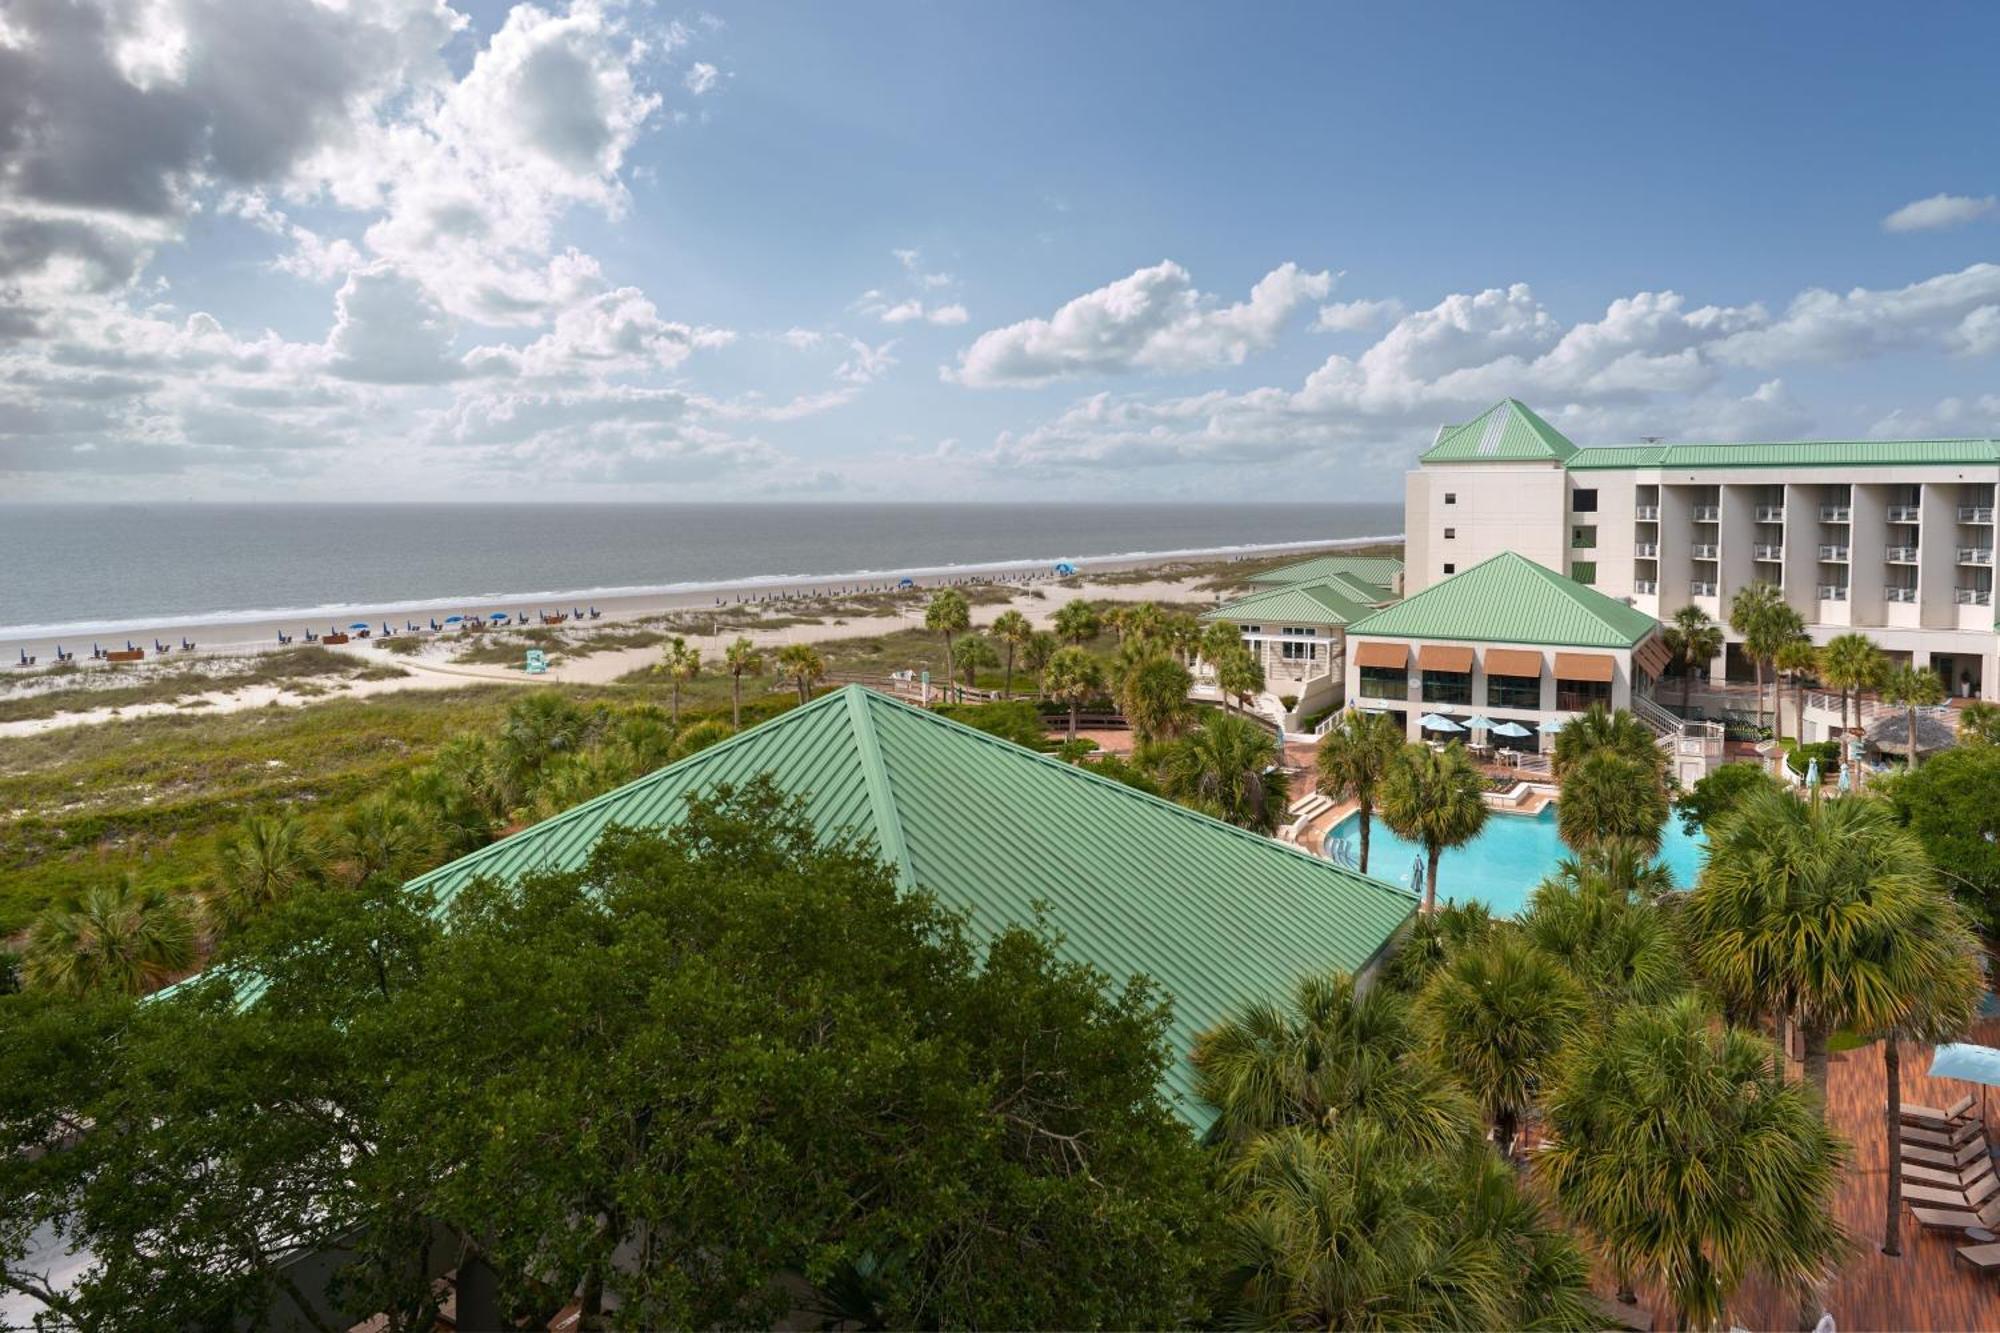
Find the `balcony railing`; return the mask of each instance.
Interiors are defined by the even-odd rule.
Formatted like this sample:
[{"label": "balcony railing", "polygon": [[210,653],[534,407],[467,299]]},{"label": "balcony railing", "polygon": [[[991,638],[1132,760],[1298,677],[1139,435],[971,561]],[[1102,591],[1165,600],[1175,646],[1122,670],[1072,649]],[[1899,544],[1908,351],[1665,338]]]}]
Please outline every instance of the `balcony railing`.
[{"label": "balcony railing", "polygon": [[1634,579],[1632,585],[1635,594],[1652,595],[1658,593],[1657,581],[1645,579]]},{"label": "balcony railing", "polygon": [[1757,561],[1777,562],[1783,560],[1783,547],[1779,544],[1758,544],[1753,547],[1753,556]]},{"label": "balcony railing", "polygon": [[1891,586],[1884,589],[1884,596],[1886,601],[1892,603],[1915,603],[1917,599],[1917,591],[1916,587]]},{"label": "balcony railing", "polygon": [[1821,544],[1818,548],[1818,558],[1824,561],[1839,562],[1845,562],[1849,559],[1850,549],[1848,545],[1834,544]]},{"label": "balcony railing", "polygon": [[1784,519],[1784,507],[1780,505],[1763,505],[1755,507],[1755,522],[1764,523],[1782,523]]},{"label": "balcony railing", "polygon": [[1717,595],[1717,583],[1710,581],[1692,581],[1689,586],[1690,595],[1713,597]]},{"label": "balcony railing", "polygon": [[1822,584],[1818,586],[1818,600],[1829,602],[1844,602],[1848,600],[1848,584]]},{"label": "balcony railing", "polygon": [[1637,504],[1635,508],[1635,518],[1639,521],[1656,522],[1659,517],[1659,506],[1655,504]]},{"label": "balcony railing", "polygon": [[1820,506],[1819,515],[1820,521],[1829,522],[1845,523],[1851,521],[1851,506],[1843,504],[1829,504]]},{"label": "balcony railing", "polygon": [[1635,556],[1641,558],[1656,558],[1658,554],[1658,544],[1653,542],[1636,542],[1633,547]]},{"label": "balcony railing", "polygon": [[1714,522],[1719,520],[1720,514],[1720,505],[1694,505],[1692,509],[1692,518],[1698,522]]},{"label": "balcony railing", "polygon": [[1994,508],[1990,506],[1960,506],[1957,510],[1957,520],[1962,523],[1983,524],[1994,524]]},{"label": "balcony railing", "polygon": [[1994,549],[1989,546],[1958,547],[1956,554],[1957,563],[1964,565],[1989,566],[1993,565]]},{"label": "balcony railing", "polygon": [[1714,544],[1696,544],[1691,547],[1691,554],[1694,559],[1701,560],[1713,560],[1718,558],[1718,546]]},{"label": "balcony railing", "polygon": [[1886,547],[1885,558],[1889,563],[1917,563],[1919,547],[1906,545]]},{"label": "balcony railing", "polygon": [[1886,520],[1891,523],[1917,523],[1920,519],[1920,505],[1892,505],[1887,507],[1885,514]]},{"label": "balcony railing", "polygon": [[1955,601],[1960,605],[1989,606],[1992,601],[1992,590],[1987,588],[1975,588],[1961,587],[1956,589]]}]

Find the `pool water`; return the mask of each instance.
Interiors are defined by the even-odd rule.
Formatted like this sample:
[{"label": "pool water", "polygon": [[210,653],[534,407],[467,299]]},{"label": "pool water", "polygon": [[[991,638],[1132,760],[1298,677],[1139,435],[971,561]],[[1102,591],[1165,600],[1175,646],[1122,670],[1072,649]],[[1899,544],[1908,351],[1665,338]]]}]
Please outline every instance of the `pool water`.
[{"label": "pool water", "polygon": [[[1438,900],[1483,901],[1498,915],[1514,916],[1524,909],[1535,888],[1571,853],[1558,837],[1555,805],[1551,803],[1535,816],[1494,812],[1473,842],[1443,852],[1439,863]],[[1421,891],[1421,849],[1394,835],[1377,815],[1370,824],[1370,875]],[[1678,886],[1691,887],[1700,866],[1705,840],[1685,833],[1677,816],[1669,819],[1663,833],[1661,856]],[[1345,840],[1353,857],[1344,863],[1359,861],[1359,815],[1352,813],[1326,835],[1329,855],[1337,841]]]}]

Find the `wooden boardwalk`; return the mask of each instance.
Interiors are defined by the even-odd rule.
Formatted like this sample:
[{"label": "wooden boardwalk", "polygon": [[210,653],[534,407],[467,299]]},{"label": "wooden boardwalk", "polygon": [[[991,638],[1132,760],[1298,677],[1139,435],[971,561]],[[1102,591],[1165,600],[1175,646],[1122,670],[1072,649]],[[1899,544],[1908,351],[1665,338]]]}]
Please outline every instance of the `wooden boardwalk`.
[{"label": "wooden boardwalk", "polygon": [[[1979,1330],[2000,1333],[2000,1282],[1954,1262],[1955,1248],[1967,1242],[1956,1234],[1923,1231],[1905,1209],[1901,1257],[1892,1259],[1879,1252],[1883,1234],[1888,1150],[1884,1131],[1885,1087],[1880,1045],[1834,1055],[1829,1079],[1829,1109],[1837,1128],[1853,1147],[1852,1163],[1835,1199],[1835,1210],[1850,1239],[1850,1249],[1827,1293],[1826,1304],[1842,1333],[1858,1330]],[[1931,1048],[1904,1042],[1902,1055],[1904,1101],[1942,1107],[1977,1087],[1957,1081],[1928,1079]],[[1767,1289],[1742,1292],[1731,1313],[1734,1324],[1751,1329],[1797,1328],[1798,1312]],[[1642,1300],[1654,1313],[1654,1329],[1673,1328],[1671,1310],[1642,1290]],[[1984,1020],[1969,1039],[2000,1046],[2000,1020]],[[1988,1091],[1988,1119],[2000,1141],[2000,1089]],[[1790,1076],[1801,1076],[1796,1061]]]}]

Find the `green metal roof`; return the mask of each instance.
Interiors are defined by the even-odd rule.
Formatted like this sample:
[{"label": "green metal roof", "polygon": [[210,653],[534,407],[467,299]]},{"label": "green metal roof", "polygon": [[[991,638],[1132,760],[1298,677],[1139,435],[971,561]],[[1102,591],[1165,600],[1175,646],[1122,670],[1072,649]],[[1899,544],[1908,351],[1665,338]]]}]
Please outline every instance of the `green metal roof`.
[{"label": "green metal roof", "polygon": [[1227,603],[1202,615],[1201,620],[1241,623],[1344,626],[1373,614],[1382,603],[1391,599],[1385,590],[1336,575],[1328,578],[1267,589]]},{"label": "green metal roof", "polygon": [[1382,556],[1352,556],[1335,554],[1318,556],[1248,577],[1245,581],[1254,586],[1285,585],[1341,576],[1387,591],[1405,566],[1401,558]]},{"label": "green metal roof", "polygon": [[1442,427],[1432,446],[1422,456],[1422,462],[1462,461],[1467,462],[1563,461],[1576,452],[1576,446],[1521,402],[1509,397],[1464,425]]},{"label": "green metal roof", "polygon": [[2000,441],[1989,439],[1804,441],[1760,443],[1702,443],[1588,447],[1578,450],[1565,465],[1570,470],[1624,470],[1650,468],[1787,467],[1901,465],[2000,465]]},{"label": "green metal roof", "polygon": [[1652,616],[1511,552],[1501,553],[1348,627],[1347,635],[1570,647],[1629,648],[1659,628]]},{"label": "green metal roof", "polygon": [[871,840],[905,886],[922,886],[952,908],[967,910],[975,933],[1034,922],[1038,903],[1064,938],[1062,953],[1120,979],[1143,972],[1174,997],[1169,1039],[1180,1055],[1163,1080],[1180,1113],[1200,1132],[1213,1116],[1193,1095],[1193,1071],[1185,1058],[1197,1035],[1249,1000],[1279,997],[1301,976],[1330,969],[1359,970],[1380,952],[1413,911],[1414,899],[1400,888],[1347,871],[1297,848],[1244,831],[873,692],[851,685],[414,880],[446,902],[466,883],[581,866],[605,826],[669,827],[683,816],[685,794],[769,773],[781,790],[805,796],[810,819],[827,834],[850,830]]}]

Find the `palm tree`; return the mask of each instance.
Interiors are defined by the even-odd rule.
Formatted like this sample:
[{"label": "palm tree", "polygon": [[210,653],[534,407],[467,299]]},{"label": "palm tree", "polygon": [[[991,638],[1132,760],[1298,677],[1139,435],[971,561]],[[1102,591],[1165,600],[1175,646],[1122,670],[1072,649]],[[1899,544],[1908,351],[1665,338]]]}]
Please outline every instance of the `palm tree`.
[{"label": "palm tree", "polygon": [[500,734],[502,756],[518,785],[528,785],[542,765],[554,757],[573,752],[587,743],[591,720],[584,711],[558,691],[544,688],[532,691],[509,706]]},{"label": "palm tree", "polygon": [[1756,1035],[1718,1026],[1690,993],[1660,1007],[1636,1006],[1620,1010],[1605,1025],[1589,1028],[1561,1066],[1542,1106],[1547,1140],[1535,1163],[1560,1211],[1604,1245],[1620,1273],[1650,1276],[1673,1299],[1680,1327],[1723,1327],[1738,1287],[1756,1273],[1798,1291],[1822,1280],[1845,1243],[1831,1205],[1845,1158],[1843,1146],[1816,1115],[1811,1096],[1799,1084],[1771,1084],[1771,1046]]},{"label": "palm tree", "polygon": [[762,674],[764,667],[763,657],[749,638],[740,636],[725,649],[724,664],[732,685],[732,728],[740,731],[741,682],[745,675],[757,676]]},{"label": "palm tree", "polygon": [[1067,705],[1069,722],[1068,739],[1076,740],[1079,708],[1083,703],[1102,694],[1104,689],[1104,677],[1098,659],[1079,647],[1070,646],[1056,650],[1041,675],[1042,683],[1049,696]]},{"label": "palm tree", "polygon": [[1061,640],[1050,631],[1035,631],[1024,644],[1022,655],[1022,665],[1037,677],[1037,699],[1044,695],[1040,676],[1061,646]]},{"label": "palm tree", "polygon": [[30,929],[22,966],[22,980],[28,988],[74,997],[101,994],[139,995],[151,991],[193,964],[196,953],[193,923],[183,904],[158,887],[141,888],[129,874],[116,883],[98,884],[43,910]]},{"label": "palm tree", "polygon": [[943,642],[947,694],[952,692],[953,641],[956,634],[970,630],[970,607],[965,597],[958,590],[946,588],[935,593],[927,606],[925,618],[926,629],[941,635]]},{"label": "palm tree", "polygon": [[690,646],[682,636],[676,635],[669,640],[663,652],[662,661],[654,669],[668,676],[671,682],[671,720],[678,728],[682,686],[699,676],[702,666],[701,656],[698,647]]},{"label": "palm tree", "polygon": [[1417,999],[1417,1013],[1433,1059],[1457,1078],[1483,1108],[1501,1157],[1508,1157],[1520,1122],[1537,1100],[1544,1080],[1551,1075],[1557,1055],[1587,1012],[1581,989],[1562,966],[1511,932],[1494,935],[1485,946],[1458,954],[1432,976]]},{"label": "palm tree", "polygon": [[1427,914],[1435,910],[1439,859],[1444,850],[1470,842],[1483,828],[1489,811],[1483,799],[1484,778],[1457,743],[1436,751],[1418,743],[1404,746],[1398,753],[1383,782],[1380,803],[1383,819],[1398,835],[1423,847],[1426,864],[1423,910]]},{"label": "palm tree", "polygon": [[1527,912],[1517,920],[1523,936],[1538,949],[1561,964],[1584,987],[1601,1019],[1624,1005],[1661,1002],[1686,988],[1687,979],[1679,942],[1666,915],[1640,896],[1651,879],[1651,868],[1640,869],[1634,856],[1602,854],[1565,861],[1534,890]]},{"label": "palm tree", "polygon": [[1662,640],[1682,672],[1682,711],[1687,713],[1695,669],[1702,664],[1710,662],[1724,650],[1724,631],[1700,608],[1689,604],[1677,611],[1662,631]]},{"label": "palm tree", "polygon": [[976,687],[976,672],[982,668],[991,668],[1000,664],[1000,657],[990,641],[983,636],[969,635],[957,643],[951,665],[957,670],[963,672],[966,687]]},{"label": "palm tree", "polygon": [[1118,679],[1116,692],[1121,711],[1140,745],[1175,738],[1185,730],[1193,712],[1188,696],[1192,686],[1192,677],[1185,667],[1166,652],[1149,651],[1126,669]]},{"label": "palm tree", "polygon": [[[1779,644],[1773,658],[1773,666],[1780,677],[1790,681],[1793,687],[1795,707],[1795,739],[1804,740],[1803,717],[1805,695],[1804,680],[1817,672],[1819,659],[1818,651],[1809,638],[1802,635]],[[1780,718],[1782,710],[1780,699],[1777,711]]]},{"label": "palm tree", "polygon": [[1648,859],[1658,854],[1670,807],[1656,764],[1637,760],[1622,751],[1601,749],[1572,765],[1563,780],[1557,810],[1557,824],[1560,837],[1575,853],[1588,853],[1614,842],[1640,848]]},{"label": "palm tree", "polygon": [[1828,1070],[1828,1039],[1836,1028],[1883,1031],[1903,1017],[1893,998],[1910,990],[1909,955],[1898,947],[1898,935],[1927,930],[1939,903],[1925,851],[1914,833],[1897,823],[1892,806],[1877,797],[1859,795],[1801,800],[1780,789],[1753,790],[1710,834],[1710,857],[1681,911],[1692,959],[1707,983],[1725,1002],[1762,1008],[1799,1029],[1806,1075],[1824,1103]]},{"label": "palm tree", "polygon": [[1215,1134],[1238,1147],[1288,1125],[1320,1130],[1365,1121],[1420,1152],[1446,1152],[1469,1136],[1476,1112],[1465,1094],[1422,1054],[1422,1036],[1407,998],[1381,986],[1362,988],[1346,973],[1301,978],[1284,1002],[1256,999],[1196,1038],[1191,1056],[1198,1096],[1217,1111]]},{"label": "palm tree", "polygon": [[1247,650],[1248,646],[1242,637],[1240,626],[1224,621],[1214,621],[1201,631],[1197,648],[1198,656],[1212,665],[1217,664],[1234,649],[1242,648]]},{"label": "palm tree", "polygon": [[1590,755],[1601,752],[1615,753],[1653,770],[1663,784],[1668,762],[1652,731],[1626,710],[1610,711],[1600,704],[1594,704],[1587,711],[1568,720],[1556,734],[1551,764],[1553,775],[1565,783],[1571,771]]},{"label": "palm tree", "polygon": [[1225,1196],[1236,1205],[1223,1236],[1224,1324],[1251,1328],[1583,1329],[1601,1326],[1602,1318],[1587,1306],[1588,1265],[1573,1241],[1549,1223],[1506,1165],[1478,1143],[1461,1142],[1446,1154],[1421,1154],[1375,1125],[1341,1124],[1319,1133],[1293,1127],[1259,1139],[1230,1164],[1223,1178]]},{"label": "palm tree", "polygon": [[1190,613],[1174,612],[1165,614],[1161,635],[1162,640],[1170,646],[1184,665],[1192,668],[1202,636],[1202,628],[1199,621]]},{"label": "palm tree", "polygon": [[1411,923],[1401,943],[1383,971],[1384,982],[1403,993],[1415,995],[1439,969],[1465,951],[1484,946],[1496,931],[1507,928],[1495,919],[1489,906],[1477,900],[1464,902],[1448,901],[1431,914],[1419,914]]},{"label": "palm tree", "polygon": [[1884,700],[1905,709],[1908,767],[1914,771],[1920,763],[1916,722],[1918,708],[1934,707],[1945,698],[1942,681],[1934,671],[1903,662],[1889,672],[1881,688]]},{"label": "palm tree", "polygon": [[991,635],[1005,646],[1003,696],[1012,697],[1011,682],[1017,653],[1028,645],[1035,632],[1030,621],[1020,611],[1009,609],[998,616],[991,628]]},{"label": "palm tree", "polygon": [[1218,689],[1222,692],[1226,709],[1239,704],[1247,707],[1248,701],[1264,690],[1265,674],[1261,664],[1247,648],[1239,644],[1233,647],[1215,663],[1215,672]]},{"label": "palm tree", "polygon": [[797,690],[801,705],[810,702],[812,688],[825,676],[827,668],[825,659],[819,651],[810,644],[794,643],[781,646],[776,656],[776,664],[780,677],[791,680]]},{"label": "palm tree", "polygon": [[1068,644],[1079,645],[1098,636],[1101,626],[1099,614],[1090,603],[1076,599],[1066,604],[1057,611],[1053,619],[1054,631]]},{"label": "palm tree", "polygon": [[1352,799],[1359,806],[1359,871],[1368,873],[1371,828],[1378,791],[1403,742],[1403,728],[1390,714],[1348,709],[1320,741],[1315,762],[1324,793],[1336,801]]},{"label": "palm tree", "polygon": [[[439,844],[438,827],[412,804],[387,794],[368,798],[347,811],[340,820],[333,841],[332,854],[349,886],[359,888],[379,876],[399,881],[429,867]],[[561,762],[572,765],[579,756],[570,755]]]},{"label": "palm tree", "polygon": [[1280,757],[1274,735],[1249,720],[1235,715],[1213,715],[1173,748],[1166,765],[1165,788],[1174,799],[1239,827],[1268,835],[1275,829],[1289,801],[1289,778],[1278,765]]},{"label": "palm tree", "polygon": [[1154,602],[1146,601],[1126,606],[1116,613],[1117,619],[1116,624],[1121,642],[1130,639],[1145,641],[1156,641],[1161,638],[1165,627],[1165,616]]},{"label": "palm tree", "polygon": [[1820,669],[1826,684],[1840,690],[1842,695],[1842,732],[1850,728],[1849,702],[1859,692],[1878,687],[1885,672],[1885,660],[1880,649],[1865,633],[1850,632],[1832,637],[1820,654]]},{"label": "palm tree", "polygon": [[[1769,582],[1758,581],[1741,588],[1731,600],[1730,625],[1743,639],[1745,652],[1752,658],[1756,681],[1757,707],[1760,719],[1764,703],[1765,671],[1783,644],[1802,635],[1804,631],[1803,618],[1784,601],[1778,588]],[[1779,730],[1774,719],[1773,731]]]},{"label": "palm tree", "polygon": [[1958,733],[1962,744],[2000,744],[2000,705],[1973,699],[1958,710]]},{"label": "palm tree", "polygon": [[321,852],[302,823],[290,814],[251,816],[220,844],[217,855],[217,880],[203,903],[214,923],[225,928],[239,925],[318,877],[322,862]]}]

